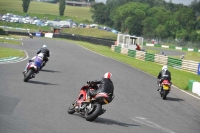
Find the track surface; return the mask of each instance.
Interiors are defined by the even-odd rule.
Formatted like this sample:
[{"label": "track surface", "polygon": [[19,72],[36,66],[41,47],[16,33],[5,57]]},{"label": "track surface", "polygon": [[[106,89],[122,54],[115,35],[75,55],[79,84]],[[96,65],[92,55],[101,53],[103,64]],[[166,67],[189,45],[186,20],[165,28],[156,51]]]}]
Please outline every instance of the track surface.
[{"label": "track surface", "polygon": [[[21,46],[10,45],[7,47],[14,47],[22,50],[26,50],[30,57],[33,57],[38,49],[45,43],[52,52],[50,60],[40,73],[33,79],[26,83],[23,80],[22,72],[28,60],[22,62],[11,64],[0,64],[0,133],[87,133],[133,133],[200,133],[200,104],[199,100],[173,87],[166,101],[162,100],[157,91],[156,78],[117,61],[97,54],[87,50],[77,45],[66,42],[66,41],[41,38],[35,38],[33,39],[25,38]],[[113,72],[113,80],[115,87],[115,99],[108,105],[103,107],[108,110],[93,122],[89,122],[78,115],[71,115],[67,113],[68,107],[73,100],[75,100],[81,87],[86,84],[86,80],[92,80],[100,78],[107,71]],[[5,44],[0,44],[1,46]]]}]

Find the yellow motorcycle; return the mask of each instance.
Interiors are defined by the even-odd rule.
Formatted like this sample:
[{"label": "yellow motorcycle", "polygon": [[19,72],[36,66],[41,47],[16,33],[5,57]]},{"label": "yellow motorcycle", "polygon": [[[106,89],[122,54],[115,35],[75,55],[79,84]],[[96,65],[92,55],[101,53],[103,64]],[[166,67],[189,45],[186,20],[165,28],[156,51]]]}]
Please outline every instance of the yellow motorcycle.
[{"label": "yellow motorcycle", "polygon": [[166,100],[166,98],[171,89],[171,83],[167,80],[163,80],[163,82],[161,84],[161,89],[160,94],[163,100]]}]

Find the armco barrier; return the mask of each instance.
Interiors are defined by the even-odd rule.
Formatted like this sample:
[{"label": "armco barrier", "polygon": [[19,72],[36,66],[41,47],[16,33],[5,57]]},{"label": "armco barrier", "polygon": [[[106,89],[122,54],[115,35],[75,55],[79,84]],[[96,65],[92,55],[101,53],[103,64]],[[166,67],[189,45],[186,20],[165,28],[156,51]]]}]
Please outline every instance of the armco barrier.
[{"label": "armco barrier", "polygon": [[[77,35],[71,34],[53,34],[53,38],[60,38],[73,40],[80,41],[84,41],[95,44],[100,45],[102,45],[110,47],[114,44],[116,40],[108,39],[99,38],[84,36]],[[9,34],[20,35],[24,36],[28,36],[28,32],[20,31],[5,31]],[[41,33],[41,35],[43,38],[45,34]],[[34,35],[36,34],[34,33],[30,32]]]},{"label": "armco barrier", "polygon": [[[11,34],[15,35],[28,36],[29,35],[27,31],[26,32],[22,31],[6,31],[7,33],[5,34]],[[29,32],[33,35],[35,35],[37,34],[33,32]],[[44,37],[44,35],[45,34],[41,33],[41,37]]]},{"label": "armco barrier", "polygon": [[95,44],[100,45],[102,45],[110,47],[114,44],[115,41],[113,40],[107,39],[97,38],[84,36],[69,34],[53,34],[53,38],[61,38],[73,40],[80,41],[84,41]]}]

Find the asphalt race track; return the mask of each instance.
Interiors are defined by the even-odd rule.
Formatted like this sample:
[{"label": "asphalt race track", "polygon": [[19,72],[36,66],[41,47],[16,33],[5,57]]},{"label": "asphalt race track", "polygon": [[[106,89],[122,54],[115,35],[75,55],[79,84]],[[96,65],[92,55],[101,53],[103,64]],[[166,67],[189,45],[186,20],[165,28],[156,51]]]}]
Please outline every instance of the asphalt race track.
[{"label": "asphalt race track", "polygon": [[[200,133],[200,100],[189,95],[173,87],[172,90],[168,96],[168,100],[162,100],[157,90],[156,78],[115,60],[99,55],[77,45],[61,40],[56,40],[44,38],[33,38],[35,39],[24,38],[22,46],[0,44],[2,46],[12,47],[27,51],[29,57],[33,57],[38,49],[45,43],[52,53],[48,63],[38,75],[25,84],[22,73],[28,60],[22,62],[9,64],[0,64],[0,133]],[[77,114],[71,115],[67,113],[68,107],[72,101],[76,99],[81,87],[86,84],[86,80],[92,80],[100,78],[106,71],[110,71],[113,75],[113,80],[115,87],[115,98],[112,103],[104,106],[107,111],[93,122],[88,122]]]}]

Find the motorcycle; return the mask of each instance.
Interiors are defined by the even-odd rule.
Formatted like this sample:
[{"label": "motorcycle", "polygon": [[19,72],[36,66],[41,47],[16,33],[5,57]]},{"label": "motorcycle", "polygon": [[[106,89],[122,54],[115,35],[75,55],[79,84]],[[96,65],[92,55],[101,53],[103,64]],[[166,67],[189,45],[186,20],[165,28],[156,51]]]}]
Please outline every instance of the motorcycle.
[{"label": "motorcycle", "polygon": [[160,94],[163,100],[166,100],[167,96],[170,91],[171,87],[171,83],[167,80],[163,80],[163,82],[161,84],[161,89]]},{"label": "motorcycle", "polygon": [[37,74],[39,72],[41,65],[44,61],[40,58],[37,56],[35,56],[35,59],[29,60],[29,63],[28,63],[26,71],[23,72],[24,78],[24,82],[28,82],[29,79],[35,78],[35,74]]},{"label": "motorcycle", "polygon": [[33,39],[33,35],[30,33],[29,32],[29,36],[32,40]]},{"label": "motorcycle", "polygon": [[74,114],[75,112],[82,115],[87,121],[93,121],[99,116],[103,114],[106,110],[102,108],[102,105],[109,104],[114,98],[115,97],[114,94],[109,94],[102,92],[103,93],[99,93],[94,96],[89,103],[87,102],[83,102],[86,100],[87,96],[87,90],[92,88],[91,85],[85,85],[87,86],[83,86],[81,89],[77,99],[73,102],[70,105],[68,109],[68,113],[70,114]]}]

